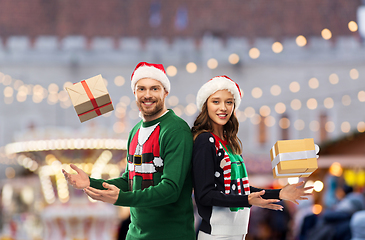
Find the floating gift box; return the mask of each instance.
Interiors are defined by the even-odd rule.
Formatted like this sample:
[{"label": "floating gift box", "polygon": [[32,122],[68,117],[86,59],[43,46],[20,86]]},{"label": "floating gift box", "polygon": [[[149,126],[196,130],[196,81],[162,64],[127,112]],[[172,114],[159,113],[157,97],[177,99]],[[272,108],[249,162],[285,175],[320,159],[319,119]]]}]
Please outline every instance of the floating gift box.
[{"label": "floating gift box", "polygon": [[103,79],[101,75],[97,75],[97,76],[84,80],[66,88],[75,109],[78,115],[81,122],[83,122],[106,113],[113,110],[112,102],[109,95]]},{"label": "floating gift box", "polygon": [[318,168],[317,161],[318,156],[316,155],[319,151],[319,147],[314,143],[313,139],[301,139],[297,140],[287,140],[277,141],[271,149],[270,151],[273,174],[274,178],[304,177],[308,177],[310,175]]}]

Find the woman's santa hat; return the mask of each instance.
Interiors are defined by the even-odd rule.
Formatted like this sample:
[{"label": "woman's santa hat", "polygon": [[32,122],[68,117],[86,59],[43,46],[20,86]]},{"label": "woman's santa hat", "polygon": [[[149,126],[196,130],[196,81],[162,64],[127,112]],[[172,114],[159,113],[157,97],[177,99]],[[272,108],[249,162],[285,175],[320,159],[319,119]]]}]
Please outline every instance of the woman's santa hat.
[{"label": "woman's santa hat", "polygon": [[136,67],[131,77],[131,86],[133,93],[135,89],[135,85],[138,81],[139,80],[143,78],[149,78],[160,81],[161,83],[164,87],[167,92],[170,92],[170,82],[167,76],[164,68],[162,64],[156,64],[144,62],[140,62]]},{"label": "woman's santa hat", "polygon": [[224,76],[217,76],[213,78],[206,83],[199,89],[196,100],[198,109],[201,111],[204,104],[209,97],[211,95],[220,90],[227,90],[233,95],[235,102],[235,110],[239,107],[241,100],[242,97],[239,85],[227,76],[223,75]]}]

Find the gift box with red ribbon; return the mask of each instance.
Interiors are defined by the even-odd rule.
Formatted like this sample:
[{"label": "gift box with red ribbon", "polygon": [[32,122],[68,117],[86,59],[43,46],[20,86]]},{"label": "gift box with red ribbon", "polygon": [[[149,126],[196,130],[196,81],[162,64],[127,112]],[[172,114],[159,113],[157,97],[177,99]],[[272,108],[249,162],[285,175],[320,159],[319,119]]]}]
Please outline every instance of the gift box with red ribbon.
[{"label": "gift box with red ribbon", "polygon": [[81,122],[83,122],[101,115],[113,110],[113,105],[103,79],[101,75],[98,75],[91,78],[84,80],[66,88],[71,100]]}]

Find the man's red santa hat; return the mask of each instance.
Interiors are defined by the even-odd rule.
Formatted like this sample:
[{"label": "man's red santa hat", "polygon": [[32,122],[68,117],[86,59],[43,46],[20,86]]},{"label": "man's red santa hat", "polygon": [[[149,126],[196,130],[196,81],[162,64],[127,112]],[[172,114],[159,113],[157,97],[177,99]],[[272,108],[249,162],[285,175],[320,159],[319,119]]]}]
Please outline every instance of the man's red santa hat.
[{"label": "man's red santa hat", "polygon": [[133,93],[135,89],[135,84],[136,84],[138,80],[145,78],[150,78],[161,82],[167,92],[170,92],[170,82],[167,76],[164,68],[162,64],[156,64],[144,62],[140,62],[136,67],[131,77],[131,86]]},{"label": "man's red santa hat", "polygon": [[235,102],[235,108],[236,110],[239,106],[241,101],[242,95],[238,84],[231,79],[227,76],[223,75],[224,76],[217,76],[213,78],[203,85],[199,90],[197,94],[197,98],[196,100],[198,109],[201,111],[204,104],[209,97],[211,95],[220,90],[227,90],[233,95]]}]

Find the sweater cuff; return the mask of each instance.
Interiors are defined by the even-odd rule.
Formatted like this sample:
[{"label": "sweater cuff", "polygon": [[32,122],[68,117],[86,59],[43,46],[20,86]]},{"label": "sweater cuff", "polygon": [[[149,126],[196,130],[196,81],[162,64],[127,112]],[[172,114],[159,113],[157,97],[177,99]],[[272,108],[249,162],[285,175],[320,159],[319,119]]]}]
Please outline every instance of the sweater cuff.
[{"label": "sweater cuff", "polygon": [[102,190],[106,190],[107,189],[102,186],[102,185],[104,181],[103,179],[96,179],[89,177],[90,184],[90,188],[91,187]]}]

